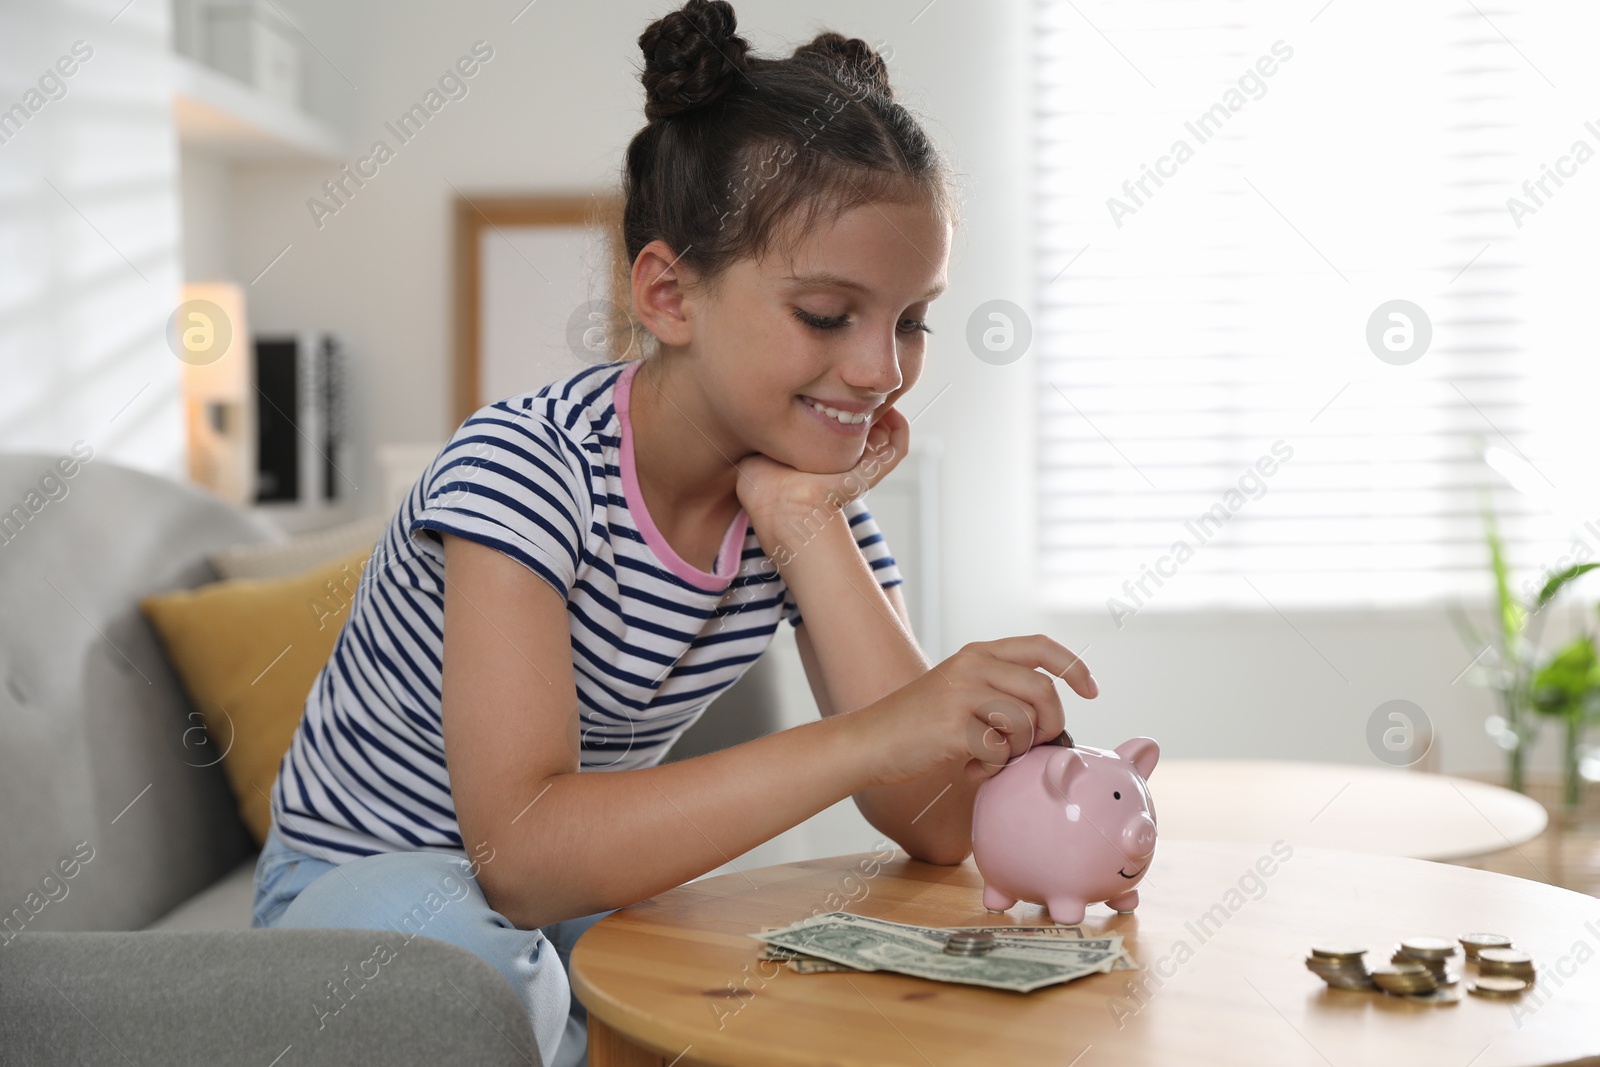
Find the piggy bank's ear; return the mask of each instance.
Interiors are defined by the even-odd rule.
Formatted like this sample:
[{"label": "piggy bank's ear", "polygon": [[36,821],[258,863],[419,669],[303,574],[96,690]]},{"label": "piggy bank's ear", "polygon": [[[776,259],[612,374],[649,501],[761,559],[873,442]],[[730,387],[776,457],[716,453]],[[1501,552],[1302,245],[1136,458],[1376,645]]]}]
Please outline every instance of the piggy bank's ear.
[{"label": "piggy bank's ear", "polygon": [[1117,746],[1115,750],[1121,758],[1131,763],[1143,778],[1149,778],[1159,758],[1159,746],[1153,739],[1146,737],[1136,737]]},{"label": "piggy bank's ear", "polygon": [[1066,800],[1071,783],[1080,776],[1089,772],[1088,764],[1082,754],[1075,749],[1063,747],[1051,754],[1046,765],[1044,774],[1046,786],[1060,798]]}]

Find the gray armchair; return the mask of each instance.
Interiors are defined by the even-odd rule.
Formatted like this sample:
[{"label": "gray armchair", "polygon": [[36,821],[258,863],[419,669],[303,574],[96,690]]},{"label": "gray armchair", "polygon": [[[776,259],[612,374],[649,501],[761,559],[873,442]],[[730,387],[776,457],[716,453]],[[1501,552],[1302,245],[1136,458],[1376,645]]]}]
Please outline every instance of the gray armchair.
[{"label": "gray armchair", "polygon": [[[193,744],[198,719],[137,604],[143,595],[216,581],[208,556],[226,547],[287,537],[267,520],[176,482],[93,458],[65,478],[53,454],[0,454],[0,818],[0,1060],[7,1063],[182,1062],[249,1065],[292,1064],[349,1062],[539,1064],[539,1051],[515,993],[488,963],[456,946],[423,937],[331,1018],[325,1010],[332,983],[372,952],[370,934],[355,930],[249,929],[256,847],[239,818],[222,769]],[[771,678],[753,669],[683,737],[672,759],[711,750],[776,729]]]},{"label": "gray armchair", "polygon": [[198,754],[190,730],[199,722],[136,603],[143,595],[217,580],[206,557],[224,547],[285,538],[269,522],[178,483],[94,458],[64,478],[53,454],[0,454],[0,711],[0,910],[0,1060],[9,1063],[172,1062],[267,1065],[292,1047],[292,1064],[368,1061],[538,1064],[539,1051],[515,993],[489,963],[454,945],[422,937],[332,1018],[324,1009],[332,982],[372,953],[370,932],[249,929],[256,848],[238,815],[221,766]]}]

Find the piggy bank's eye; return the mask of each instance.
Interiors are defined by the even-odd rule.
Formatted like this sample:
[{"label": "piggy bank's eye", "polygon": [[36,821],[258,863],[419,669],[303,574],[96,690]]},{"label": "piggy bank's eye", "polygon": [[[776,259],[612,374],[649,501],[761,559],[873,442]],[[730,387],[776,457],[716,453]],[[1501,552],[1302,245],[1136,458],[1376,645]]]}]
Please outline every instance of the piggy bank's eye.
[{"label": "piggy bank's eye", "polygon": [[1114,791],[1114,798],[1120,800],[1121,795],[1119,791]]}]

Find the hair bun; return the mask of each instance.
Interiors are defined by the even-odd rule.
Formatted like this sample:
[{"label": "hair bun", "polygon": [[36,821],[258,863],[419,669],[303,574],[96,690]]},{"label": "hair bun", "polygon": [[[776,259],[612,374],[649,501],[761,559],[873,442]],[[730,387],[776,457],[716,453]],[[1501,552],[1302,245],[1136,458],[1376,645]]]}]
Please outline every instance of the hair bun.
[{"label": "hair bun", "polygon": [[737,19],[727,0],[688,0],[683,7],[653,22],[637,40],[646,60],[642,79],[646,92],[645,115],[650,122],[706,105],[723,96],[745,69],[749,43],[734,32]]},{"label": "hair bun", "polygon": [[836,32],[828,31],[820,34],[809,43],[796,49],[794,59],[814,58],[821,61],[835,77],[842,81],[863,86],[889,99],[893,99],[887,66],[881,55],[871,46],[859,38],[847,38]]}]

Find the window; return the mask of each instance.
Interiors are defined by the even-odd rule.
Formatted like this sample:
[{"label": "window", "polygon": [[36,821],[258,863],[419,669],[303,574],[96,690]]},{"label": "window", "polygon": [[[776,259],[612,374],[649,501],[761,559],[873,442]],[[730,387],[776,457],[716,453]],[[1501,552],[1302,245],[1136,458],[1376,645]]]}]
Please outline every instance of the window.
[{"label": "window", "polygon": [[1108,611],[1119,626],[1144,610],[1427,606],[1491,594],[1480,507],[1491,500],[1523,588],[1547,570],[1600,555],[1600,501],[1594,492],[1597,355],[1592,318],[1600,277],[1600,99],[1582,41],[1593,41],[1596,16],[1574,0],[1525,15],[1488,2],[1303,6],[1238,0],[1132,3],[1038,0],[1035,42],[1035,354],[1040,587],[1053,608]]}]

